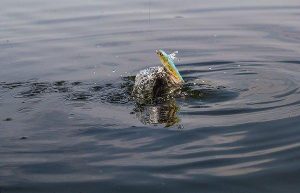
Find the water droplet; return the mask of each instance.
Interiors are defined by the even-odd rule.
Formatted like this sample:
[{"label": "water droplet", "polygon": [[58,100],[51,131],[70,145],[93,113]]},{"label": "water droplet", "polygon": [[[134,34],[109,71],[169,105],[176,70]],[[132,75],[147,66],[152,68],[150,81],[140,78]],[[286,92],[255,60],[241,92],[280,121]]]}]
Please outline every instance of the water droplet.
[{"label": "water droplet", "polygon": [[115,73],[117,71],[115,69],[111,72]]},{"label": "water droplet", "polygon": [[212,70],[211,66],[210,68],[209,66],[209,70]]},{"label": "water droplet", "polygon": [[180,130],[184,129],[184,126],[180,124],[179,126],[178,124],[178,129]]}]

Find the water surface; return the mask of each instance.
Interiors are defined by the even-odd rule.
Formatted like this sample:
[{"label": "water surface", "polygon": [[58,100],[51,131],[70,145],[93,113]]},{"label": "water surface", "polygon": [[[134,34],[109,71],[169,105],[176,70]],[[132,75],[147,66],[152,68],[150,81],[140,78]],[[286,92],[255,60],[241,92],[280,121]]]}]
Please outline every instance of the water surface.
[{"label": "water surface", "polygon": [[[279,1],[242,2],[234,0],[221,2],[213,1],[150,1],[123,0],[107,1],[83,1],[75,0],[35,1],[2,0],[0,10],[0,156],[0,192],[79,192],[152,192],[219,192],[299,192],[300,125],[300,19],[300,4],[297,0]],[[186,82],[185,86],[193,95],[172,100],[160,105],[140,106],[130,99],[130,91],[135,74],[142,69],[160,64],[154,50],[160,48],[170,52],[179,50],[178,68]]]}]

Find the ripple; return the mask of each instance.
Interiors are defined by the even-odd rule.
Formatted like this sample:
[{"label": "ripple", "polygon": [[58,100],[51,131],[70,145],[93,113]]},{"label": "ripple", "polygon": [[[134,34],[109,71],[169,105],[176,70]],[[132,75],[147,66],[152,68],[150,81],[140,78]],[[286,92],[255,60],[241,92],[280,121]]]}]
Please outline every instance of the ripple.
[{"label": "ripple", "polygon": [[[299,115],[299,78],[295,72],[299,71],[298,62],[287,61],[289,65],[288,69],[284,61],[278,62],[261,62],[257,61],[241,62],[221,62],[214,66],[214,62],[204,63],[182,64],[183,71],[184,76],[191,74],[196,77],[200,77],[204,82],[208,78],[209,82],[222,84],[225,88],[237,91],[238,95],[231,94],[232,96],[223,101],[214,101],[207,106],[209,100],[202,100],[201,102],[206,108],[190,108],[187,106],[183,106],[181,114],[184,116],[195,116],[204,115],[214,117],[215,124],[219,122],[224,124],[237,124],[245,122],[257,122],[269,120],[276,120],[279,118],[285,118]],[[228,117],[233,117],[237,115],[241,115],[238,120],[229,122]],[[217,92],[214,98],[222,98],[222,92]],[[208,68],[214,68],[210,71]],[[183,70],[188,67],[188,70]],[[241,116],[244,114],[248,116]]]},{"label": "ripple", "polygon": [[[169,115],[170,120],[176,120],[186,116],[209,116],[214,117],[215,126],[220,123],[233,124],[239,124],[245,122],[257,122],[269,120],[277,120],[279,115],[280,119],[299,115],[299,78],[295,72],[296,68],[292,71],[283,67],[287,64],[298,66],[298,62],[288,61],[273,62],[251,61],[242,62],[222,61],[210,62],[205,62],[185,64],[180,65],[181,71],[186,82],[182,90],[183,94],[172,105],[168,104],[162,104],[158,106],[138,108],[134,110],[136,115],[144,124],[163,123],[167,122],[167,115]],[[15,97],[24,98],[34,98],[56,94],[67,100],[72,101],[99,102],[118,105],[132,105],[134,102],[131,97],[131,92],[134,81],[134,76],[129,77],[125,77],[113,83],[99,84],[100,83],[56,81],[57,82],[39,82],[33,81],[9,83],[2,82],[0,86],[4,89],[9,90],[18,90],[14,94]],[[156,121],[149,119],[153,110],[149,111],[153,107],[161,113],[159,113]],[[228,122],[228,116],[233,117],[237,115],[241,115],[238,119]],[[175,116],[177,111],[179,111],[179,117]],[[179,122],[175,121],[171,125]]]}]

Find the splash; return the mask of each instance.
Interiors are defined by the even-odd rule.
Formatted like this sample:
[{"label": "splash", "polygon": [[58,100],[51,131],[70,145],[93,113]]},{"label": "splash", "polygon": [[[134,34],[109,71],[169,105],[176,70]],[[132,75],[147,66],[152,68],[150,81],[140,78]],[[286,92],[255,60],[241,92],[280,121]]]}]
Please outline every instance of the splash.
[{"label": "splash", "polygon": [[176,51],[172,52],[172,53],[168,55],[173,61],[176,60],[176,61],[180,61],[179,58],[176,57],[176,56],[178,53],[178,51]]},{"label": "splash", "polygon": [[155,101],[150,99],[148,103],[141,104],[134,98],[131,95],[133,88],[135,77],[133,76],[127,76],[110,83],[81,82],[77,81],[73,82],[67,81],[44,82],[36,81],[16,82],[10,83],[4,82],[0,82],[0,93],[6,93],[10,96],[23,100],[25,102],[32,99],[44,99],[55,96],[68,102],[68,104],[76,106],[79,102],[83,105],[93,103],[105,103],[117,106],[131,106],[132,112],[129,113],[132,114],[142,123],[148,125],[163,125],[167,127],[178,125],[180,121],[179,111],[182,104],[187,103],[191,105],[202,105],[204,101],[207,104],[211,102],[217,102],[229,100],[236,96],[236,93],[230,92],[224,87],[209,85],[208,82],[204,82],[197,79],[191,79],[186,81],[181,90],[170,97],[157,97]]}]

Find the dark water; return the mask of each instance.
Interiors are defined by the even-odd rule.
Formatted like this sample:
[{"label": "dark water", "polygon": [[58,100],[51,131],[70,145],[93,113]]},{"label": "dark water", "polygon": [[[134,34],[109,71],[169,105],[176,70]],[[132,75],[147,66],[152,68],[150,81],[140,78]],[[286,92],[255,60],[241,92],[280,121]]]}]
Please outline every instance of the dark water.
[{"label": "dark water", "polygon": [[[127,193],[180,192],[194,193],[203,192],[215,193],[256,192],[299,192],[300,186],[300,24],[300,4],[297,0],[246,2],[233,0],[229,1],[150,1],[125,0],[105,1],[84,1],[74,0],[34,1],[2,0],[0,8],[0,193],[15,192],[67,192],[71,193],[88,192]],[[186,82],[185,88],[190,95],[158,105],[138,107],[129,96],[133,77],[138,71],[147,67],[160,65],[154,50],[161,48],[169,52],[178,50],[180,60],[178,67]]]}]

